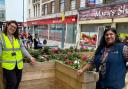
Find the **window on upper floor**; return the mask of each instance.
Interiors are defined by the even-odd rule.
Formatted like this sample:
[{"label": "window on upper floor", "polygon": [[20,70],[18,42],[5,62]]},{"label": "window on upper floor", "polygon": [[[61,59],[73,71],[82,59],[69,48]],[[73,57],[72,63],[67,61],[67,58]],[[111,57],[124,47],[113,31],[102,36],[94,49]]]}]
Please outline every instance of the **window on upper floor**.
[{"label": "window on upper floor", "polygon": [[70,10],[72,10],[76,9],[76,0],[71,0],[70,2],[71,6],[70,4]]},{"label": "window on upper floor", "polygon": [[28,9],[28,17],[30,18],[31,11],[32,10]]},{"label": "window on upper floor", "polygon": [[113,3],[124,2],[128,2],[128,0],[104,0],[102,1],[106,4]]},{"label": "window on upper floor", "polygon": [[55,11],[55,1],[52,1],[51,4],[51,13],[54,13]]},{"label": "window on upper floor", "polygon": [[30,0],[28,2],[28,4],[30,4]]},{"label": "window on upper floor", "polygon": [[103,0],[96,0],[96,4],[103,4]]},{"label": "window on upper floor", "polygon": [[33,6],[34,12],[34,16],[35,18],[36,14],[35,6]]},{"label": "window on upper floor", "polygon": [[46,4],[42,5],[42,15],[46,14],[45,13],[45,10],[44,5]]},{"label": "window on upper floor", "polygon": [[47,15],[48,11],[48,5],[46,4],[44,4],[44,14]]},{"label": "window on upper floor", "polygon": [[86,0],[80,0],[80,8],[85,7],[86,3]]},{"label": "window on upper floor", "polygon": [[32,3],[35,3],[35,0],[32,0]]},{"label": "window on upper floor", "polygon": [[66,11],[65,10],[65,0],[60,0],[60,12]]},{"label": "window on upper floor", "polygon": [[42,7],[42,15],[47,15],[48,11],[48,5],[47,4],[43,4]]},{"label": "window on upper floor", "polygon": [[40,15],[40,4],[38,4],[38,18]]}]

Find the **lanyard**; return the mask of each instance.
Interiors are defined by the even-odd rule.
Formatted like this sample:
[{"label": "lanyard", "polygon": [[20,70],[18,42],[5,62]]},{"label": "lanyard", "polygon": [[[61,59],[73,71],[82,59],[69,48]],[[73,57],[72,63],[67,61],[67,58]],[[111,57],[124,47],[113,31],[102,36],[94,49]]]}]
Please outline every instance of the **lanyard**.
[{"label": "lanyard", "polygon": [[109,53],[110,49],[105,47],[105,50],[102,55],[100,59],[102,64],[103,63],[106,61],[106,60],[108,56],[108,51]]},{"label": "lanyard", "polygon": [[13,35],[12,37],[8,36],[8,38],[12,46],[12,50],[14,53],[14,46]]}]

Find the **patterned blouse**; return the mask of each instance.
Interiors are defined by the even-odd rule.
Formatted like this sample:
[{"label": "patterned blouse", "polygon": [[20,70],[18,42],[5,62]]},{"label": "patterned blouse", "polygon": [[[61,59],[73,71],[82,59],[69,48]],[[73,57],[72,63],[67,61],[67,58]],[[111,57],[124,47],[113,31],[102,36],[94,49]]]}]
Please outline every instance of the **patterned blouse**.
[{"label": "patterned blouse", "polygon": [[[126,44],[123,48],[123,55],[126,60],[127,62],[128,60],[128,46]],[[105,52],[104,50],[104,53],[102,55],[100,60],[102,60],[101,63],[102,61],[103,63],[108,55],[109,49],[107,48]],[[94,56],[91,61],[88,63],[94,64]]]}]

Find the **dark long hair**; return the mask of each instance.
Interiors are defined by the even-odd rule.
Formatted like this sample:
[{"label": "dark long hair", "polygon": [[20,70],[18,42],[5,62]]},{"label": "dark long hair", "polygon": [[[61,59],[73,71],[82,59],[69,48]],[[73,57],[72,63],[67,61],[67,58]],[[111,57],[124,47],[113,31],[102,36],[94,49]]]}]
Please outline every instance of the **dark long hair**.
[{"label": "dark long hair", "polygon": [[105,35],[108,30],[109,31],[113,31],[111,32],[115,33],[116,37],[115,38],[115,43],[114,44],[120,43],[121,42],[117,33],[116,29],[114,28],[106,28],[100,41],[100,43],[95,53],[95,55],[99,53],[101,50],[101,48],[102,50],[104,46],[105,47],[107,43],[106,44]]},{"label": "dark long hair", "polygon": [[14,20],[10,20],[12,21],[7,21],[5,27],[3,31],[4,34],[7,35],[7,31],[8,27],[11,23],[14,23],[17,27],[15,33],[13,34],[16,39],[19,39],[19,34],[18,23]]}]

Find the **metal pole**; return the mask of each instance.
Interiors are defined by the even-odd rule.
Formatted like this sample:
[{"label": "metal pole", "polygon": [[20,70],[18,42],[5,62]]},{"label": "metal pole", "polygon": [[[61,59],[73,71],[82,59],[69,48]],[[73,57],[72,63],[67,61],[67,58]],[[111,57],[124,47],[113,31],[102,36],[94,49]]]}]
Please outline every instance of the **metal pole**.
[{"label": "metal pole", "polygon": [[[63,49],[64,48],[65,38],[65,26],[68,24],[64,23],[65,17],[65,8],[66,0],[65,0],[64,5],[64,10],[62,14],[62,17],[61,17],[64,25],[61,32],[61,48]],[[64,18],[63,16],[64,14]]]},{"label": "metal pole", "polygon": [[23,1],[23,32],[24,30],[24,0]]}]

